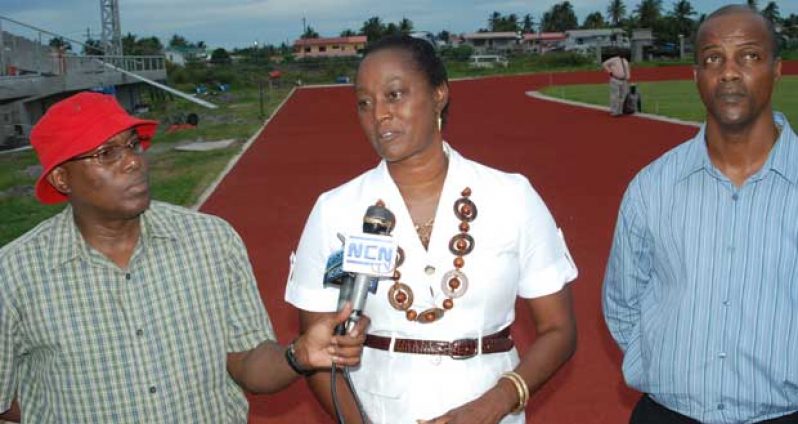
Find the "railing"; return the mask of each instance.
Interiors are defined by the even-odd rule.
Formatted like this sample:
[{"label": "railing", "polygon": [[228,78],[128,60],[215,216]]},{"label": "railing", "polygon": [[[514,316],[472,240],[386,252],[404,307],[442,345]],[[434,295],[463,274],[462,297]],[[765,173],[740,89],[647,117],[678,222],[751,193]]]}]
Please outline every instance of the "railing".
[{"label": "railing", "polygon": [[[165,71],[165,56],[115,56],[99,55],[95,56],[76,54],[67,49],[50,46],[49,40],[56,37],[76,48],[85,47],[97,48],[42,29],[0,16],[0,76],[45,75],[61,75],[78,72],[111,72],[110,68],[103,66],[101,62],[111,63],[115,67],[132,72],[153,71]],[[8,32],[11,25],[14,29],[14,33]]]}]

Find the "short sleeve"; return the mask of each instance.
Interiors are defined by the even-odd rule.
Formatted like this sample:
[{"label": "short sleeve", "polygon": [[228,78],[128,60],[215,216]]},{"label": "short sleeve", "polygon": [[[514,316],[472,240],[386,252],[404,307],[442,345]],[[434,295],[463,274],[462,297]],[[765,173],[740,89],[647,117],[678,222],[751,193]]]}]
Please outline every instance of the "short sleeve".
[{"label": "short sleeve", "polygon": [[254,348],[263,341],[276,339],[271,323],[260,296],[252,268],[244,243],[236,232],[230,227],[230,237],[226,250],[226,262],[227,272],[229,276],[227,325],[228,335],[226,342],[226,348],[228,352],[244,352]]},{"label": "short sleeve", "polygon": [[552,216],[542,199],[532,187],[527,179],[522,177],[523,181],[520,185],[518,194],[519,206],[518,210],[523,214],[518,221],[522,223],[519,238],[519,253],[520,269],[519,296],[526,298],[535,298],[554,293],[562,289],[566,283],[574,280],[578,274],[577,269],[565,242],[562,232],[558,229]]},{"label": "short sleeve", "polygon": [[[10,408],[12,402],[16,396],[17,387],[16,350],[18,336],[19,320],[19,316],[16,310],[12,305],[8,295],[0,296],[0,411],[5,411]],[[4,281],[7,277],[0,268],[0,281]]]},{"label": "short sleeve", "polygon": [[331,312],[336,310],[339,293],[338,289],[334,287],[324,287],[323,282],[327,259],[336,249],[341,247],[341,243],[337,238],[333,228],[329,225],[324,213],[326,195],[322,195],[318,199],[309,216],[302,234],[296,253],[291,256],[291,268],[286,287],[285,300],[300,309],[315,312]]}]

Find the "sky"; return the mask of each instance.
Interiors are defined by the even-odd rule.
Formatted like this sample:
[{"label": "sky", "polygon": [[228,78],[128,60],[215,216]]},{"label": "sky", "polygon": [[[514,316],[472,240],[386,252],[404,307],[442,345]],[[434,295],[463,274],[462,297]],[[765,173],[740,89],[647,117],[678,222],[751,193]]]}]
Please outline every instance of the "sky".
[{"label": "sky", "polygon": [[[502,1],[476,0],[119,0],[122,35],[132,33],[139,37],[158,36],[165,45],[173,34],[179,34],[192,42],[203,41],[211,48],[222,47],[227,49],[263,44],[293,43],[303,32],[303,23],[312,27],[322,36],[338,36],[343,29],[358,30],[369,17],[378,16],[385,22],[397,22],[405,16],[412,21],[416,30],[438,32],[444,29],[454,33],[468,33],[486,27],[489,15],[495,10],[505,15],[513,12],[520,17],[530,13],[538,24],[542,16],[557,0]],[[101,29],[100,0],[0,0],[0,17],[6,17],[80,41],[84,41],[88,30],[94,38],[99,38]],[[609,0],[570,0],[581,24],[587,14],[598,11],[605,15]],[[708,13],[728,2],[725,0],[691,0],[692,5],[700,13]],[[777,0],[782,17],[798,11],[798,0]],[[2,21],[3,29],[22,35],[30,33],[7,21]],[[624,0],[629,14],[641,0]],[[664,11],[671,10],[676,0],[662,0]],[[759,0],[761,8],[767,0]]]}]

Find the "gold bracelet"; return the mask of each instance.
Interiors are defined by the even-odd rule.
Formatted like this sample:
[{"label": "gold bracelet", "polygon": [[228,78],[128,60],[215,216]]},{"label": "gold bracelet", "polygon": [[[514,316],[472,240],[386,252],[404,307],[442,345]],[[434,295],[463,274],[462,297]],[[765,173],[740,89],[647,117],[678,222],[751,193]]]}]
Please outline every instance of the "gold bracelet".
[{"label": "gold bracelet", "polygon": [[530,396],[528,387],[526,383],[522,377],[517,373],[513,371],[509,371],[502,374],[501,378],[507,378],[512,382],[516,389],[519,399],[518,405],[510,412],[515,413],[513,414],[519,413],[524,410],[528,402]]}]

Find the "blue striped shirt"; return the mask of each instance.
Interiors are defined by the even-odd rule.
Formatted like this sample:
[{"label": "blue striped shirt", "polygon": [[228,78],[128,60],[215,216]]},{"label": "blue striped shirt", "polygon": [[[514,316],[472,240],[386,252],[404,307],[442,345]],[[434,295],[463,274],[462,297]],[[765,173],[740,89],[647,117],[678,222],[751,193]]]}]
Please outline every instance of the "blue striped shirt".
[{"label": "blue striped shirt", "polygon": [[623,373],[628,385],[651,395],[659,404],[703,422],[716,423],[750,422],[780,416],[798,410],[798,139],[783,115],[776,113],[774,118],[782,130],[763,167],[738,188],[711,163],[706,147],[704,126],[694,138],[673,149],[643,169],[630,184],[622,202],[603,288],[603,310],[610,332],[624,352]]}]

